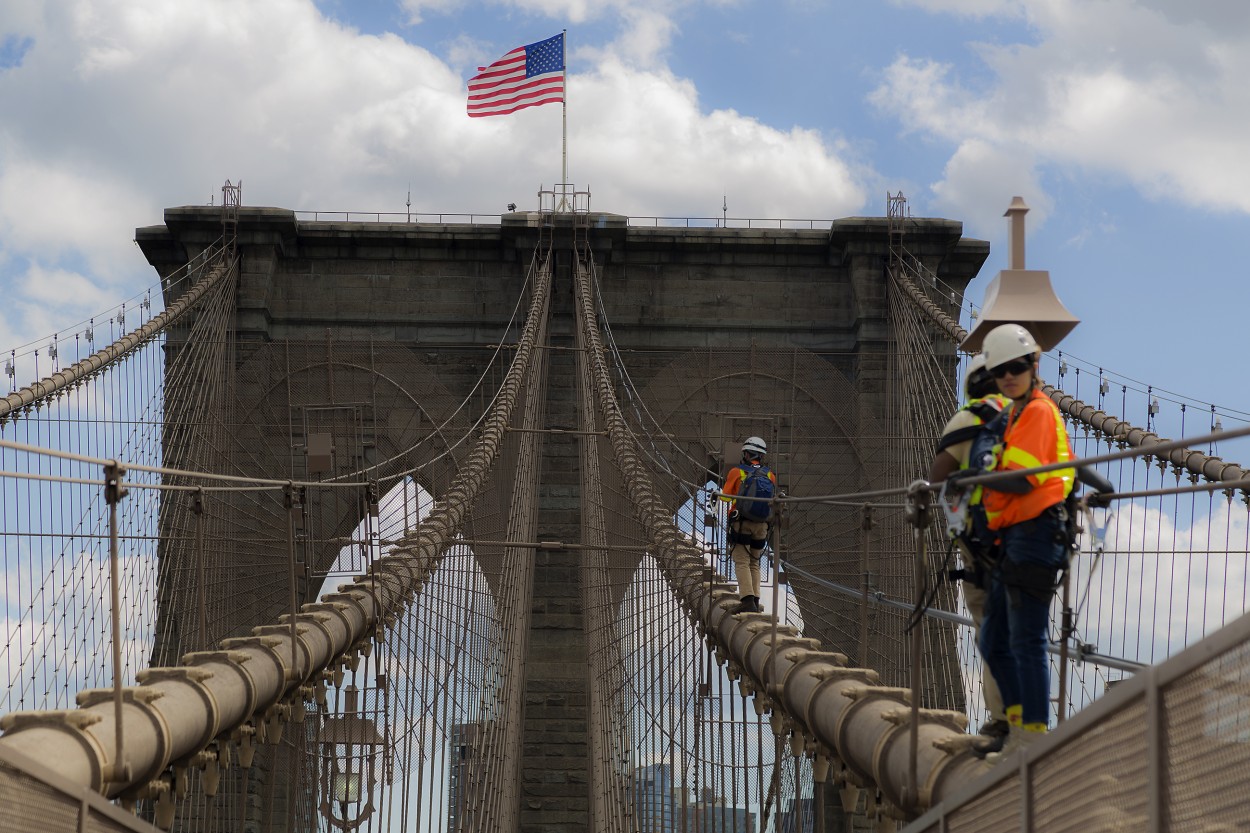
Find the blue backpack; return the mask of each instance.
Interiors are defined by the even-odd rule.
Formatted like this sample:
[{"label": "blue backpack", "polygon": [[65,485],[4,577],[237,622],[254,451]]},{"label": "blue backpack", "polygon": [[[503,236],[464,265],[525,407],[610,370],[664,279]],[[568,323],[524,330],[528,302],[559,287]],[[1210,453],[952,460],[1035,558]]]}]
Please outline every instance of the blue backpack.
[{"label": "blue backpack", "polygon": [[738,491],[735,507],[743,518],[758,522],[767,521],[771,514],[771,500],[775,494],[774,484],[770,476],[770,471],[766,466],[759,465],[744,468],[744,479]]}]

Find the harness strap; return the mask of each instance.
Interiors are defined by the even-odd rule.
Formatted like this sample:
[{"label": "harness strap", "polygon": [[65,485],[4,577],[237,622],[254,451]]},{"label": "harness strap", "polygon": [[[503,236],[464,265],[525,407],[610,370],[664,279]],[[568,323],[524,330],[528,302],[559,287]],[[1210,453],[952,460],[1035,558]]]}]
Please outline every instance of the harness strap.
[{"label": "harness strap", "polygon": [[980,433],[984,426],[982,425],[973,425],[957,429],[946,434],[940,439],[936,450],[939,452],[962,442],[974,440]]}]

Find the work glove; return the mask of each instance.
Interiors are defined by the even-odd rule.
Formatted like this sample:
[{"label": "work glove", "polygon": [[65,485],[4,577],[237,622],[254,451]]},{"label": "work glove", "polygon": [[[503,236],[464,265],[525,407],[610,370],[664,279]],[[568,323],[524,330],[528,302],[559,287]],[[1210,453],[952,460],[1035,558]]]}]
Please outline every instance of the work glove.
[{"label": "work glove", "polygon": [[[1100,495],[1107,495],[1115,493],[1115,488],[1112,482],[1091,466],[1079,466],[1076,471],[1078,482],[1091,487],[1096,492]],[[1091,505],[1110,505],[1109,502],[1094,504],[1091,497]]]},{"label": "work glove", "polygon": [[1099,492],[1086,497],[1087,505],[1093,508],[1110,508],[1112,501],[1112,494]]},{"label": "work glove", "polygon": [[977,469],[962,469],[950,473],[946,479],[948,489],[960,491],[968,487],[961,482],[975,476],[981,475],[985,473]]}]

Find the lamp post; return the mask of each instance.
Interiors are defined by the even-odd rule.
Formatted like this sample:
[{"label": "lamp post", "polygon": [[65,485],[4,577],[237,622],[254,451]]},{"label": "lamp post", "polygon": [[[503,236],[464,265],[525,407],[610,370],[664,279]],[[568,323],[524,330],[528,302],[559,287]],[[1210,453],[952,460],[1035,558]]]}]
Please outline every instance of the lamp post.
[{"label": "lamp post", "polygon": [[346,831],[355,830],[374,813],[373,795],[377,780],[377,760],[385,749],[385,740],[379,733],[373,721],[360,713],[359,691],[353,684],[343,688],[344,706],[341,715],[326,717],[318,734],[317,743],[320,760],[319,779],[321,786],[320,812],[333,828]]}]

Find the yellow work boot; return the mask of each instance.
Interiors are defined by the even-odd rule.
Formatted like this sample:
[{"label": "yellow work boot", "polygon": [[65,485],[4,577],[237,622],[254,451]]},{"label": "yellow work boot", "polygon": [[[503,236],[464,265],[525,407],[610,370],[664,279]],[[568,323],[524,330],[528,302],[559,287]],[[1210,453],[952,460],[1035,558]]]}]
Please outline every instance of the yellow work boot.
[{"label": "yellow work boot", "polygon": [[981,726],[978,732],[975,748],[976,754],[980,757],[993,753],[1001,751],[1004,745],[1010,729],[1010,725],[1006,719],[991,719]]},{"label": "yellow work boot", "polygon": [[[1045,724],[1028,724],[1029,728],[1022,726],[1012,725],[1001,750],[997,752],[986,754],[984,758],[987,762],[997,765],[1008,758],[1013,757],[1016,752],[1025,750],[1047,735]],[[1042,725],[1040,730],[1032,727],[1036,725]]]}]

